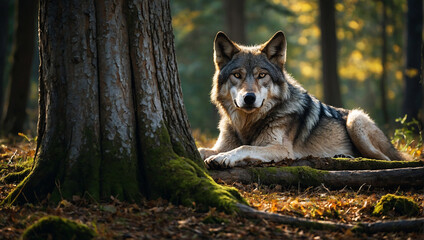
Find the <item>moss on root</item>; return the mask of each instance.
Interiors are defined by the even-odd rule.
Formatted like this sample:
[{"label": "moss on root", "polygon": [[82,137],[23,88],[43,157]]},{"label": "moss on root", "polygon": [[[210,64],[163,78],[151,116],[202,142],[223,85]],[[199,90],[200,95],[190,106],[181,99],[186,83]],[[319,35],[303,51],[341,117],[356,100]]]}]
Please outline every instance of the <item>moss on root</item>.
[{"label": "moss on root", "polygon": [[380,160],[364,158],[357,158],[353,159],[347,158],[333,158],[330,165],[329,163],[318,166],[314,166],[323,169],[328,169],[328,170],[332,169],[337,170],[337,169],[350,170],[368,170],[387,169],[407,167],[420,167],[424,165],[424,161],[394,161]]},{"label": "moss on root", "polygon": [[190,159],[179,156],[174,152],[166,127],[162,127],[158,132],[158,141],[153,141],[147,137],[142,140],[145,145],[144,159],[149,159],[146,163],[146,173],[149,184],[150,194],[151,198],[161,197],[167,199],[176,204],[180,204],[188,206],[195,206],[207,211],[210,207],[214,207],[221,211],[232,213],[237,210],[236,203],[247,203],[235,188],[231,187],[222,186],[216,183],[208,174],[205,169],[200,166]]},{"label": "moss on root", "polygon": [[409,216],[407,217],[416,216],[419,214],[419,207],[416,202],[415,202],[410,198],[402,196],[398,196],[391,194],[387,194],[382,197],[376,205],[372,214],[378,216],[384,215],[393,214],[400,216]]},{"label": "moss on root", "polygon": [[48,216],[42,218],[32,225],[27,228],[24,232],[21,238],[24,240],[30,240],[53,239],[63,239],[61,240],[73,239],[86,240],[93,239],[95,235],[94,231],[85,225],[70,220],[55,216]]},{"label": "moss on root", "polygon": [[17,182],[21,181],[31,172],[31,168],[29,168],[22,170],[23,171],[9,173],[9,174],[2,178],[0,181],[5,183],[8,184],[15,182]]},{"label": "moss on root", "polygon": [[222,186],[216,183],[207,173],[191,160],[182,157],[174,156],[174,158],[170,160],[164,165],[162,166],[160,171],[163,177],[159,180],[162,186],[160,187],[164,190],[163,194],[173,202],[179,204],[190,206],[194,204],[201,209],[206,210],[210,207],[215,207],[230,214],[236,210],[235,204],[241,202],[247,204],[235,188],[231,187]]},{"label": "moss on root", "polygon": [[297,184],[301,180],[302,184],[309,186],[317,186],[321,184],[322,180],[325,176],[326,171],[322,170],[318,170],[307,166],[293,166],[291,167],[277,167],[255,168],[251,168],[251,173],[258,182],[265,184],[275,184],[290,185]]}]

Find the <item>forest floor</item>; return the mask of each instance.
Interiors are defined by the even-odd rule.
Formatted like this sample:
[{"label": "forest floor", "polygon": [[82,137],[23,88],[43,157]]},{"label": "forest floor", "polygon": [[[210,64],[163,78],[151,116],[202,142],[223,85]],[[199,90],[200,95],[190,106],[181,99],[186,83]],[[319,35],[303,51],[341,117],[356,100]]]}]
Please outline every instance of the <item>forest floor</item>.
[{"label": "forest floor", "polygon": [[[109,201],[103,202],[90,201],[76,196],[71,201],[63,200],[58,204],[53,205],[45,202],[37,204],[26,204],[22,206],[0,207],[0,239],[18,239],[26,228],[42,217],[52,215],[71,219],[84,224],[95,230],[98,239],[286,239],[424,239],[424,232],[407,233],[403,232],[391,233],[360,234],[349,231],[339,232],[306,229],[270,222],[263,219],[248,219],[235,215],[230,215],[211,209],[206,212],[202,212],[193,207],[176,206],[164,200],[144,201],[138,204],[121,202],[112,196]],[[226,183],[218,180],[218,183],[236,187],[251,206],[264,211],[302,217],[346,223],[365,222],[372,222],[384,220],[406,219],[406,216],[397,216],[394,212],[384,216],[373,216],[372,212],[379,198],[388,193],[410,197],[419,205],[419,217],[424,217],[424,189],[379,189],[364,187],[357,189],[346,188],[339,190],[331,190],[323,186],[306,188],[284,188],[278,185],[270,186],[264,186],[256,184]],[[29,139],[23,143],[0,143],[0,202],[18,184],[20,180],[10,180],[6,183],[2,179],[12,172],[19,172],[33,164],[34,147],[34,141]]]}]

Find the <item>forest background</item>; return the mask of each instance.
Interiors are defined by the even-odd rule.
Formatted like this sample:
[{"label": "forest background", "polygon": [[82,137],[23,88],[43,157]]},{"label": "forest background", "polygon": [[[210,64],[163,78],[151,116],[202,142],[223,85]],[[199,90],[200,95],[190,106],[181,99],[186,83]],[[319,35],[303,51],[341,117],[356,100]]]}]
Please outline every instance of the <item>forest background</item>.
[{"label": "forest background", "polygon": [[[240,43],[249,45],[261,43],[269,39],[277,30],[284,30],[288,40],[288,58],[286,68],[306,89],[320,100],[324,100],[322,66],[320,15],[319,1],[313,0],[240,0],[228,2],[222,1],[192,0],[193,1],[173,0],[171,4],[178,68],[182,85],[184,100],[192,129],[198,129],[203,133],[213,137],[217,135],[217,123],[219,119],[215,107],[210,103],[209,96],[214,71],[213,60],[213,39],[216,33],[221,30],[226,32],[230,38]],[[382,1],[348,0],[336,0],[334,4],[335,14],[335,30],[337,42],[333,49],[337,55],[337,70],[342,106],[346,108],[362,108],[391,136],[396,127],[395,119],[403,116],[402,103],[404,99],[404,79],[406,75],[417,75],[419,69],[406,70],[406,23],[407,1],[400,0]],[[12,1],[2,1],[3,18],[1,27],[7,30],[6,42],[0,52],[0,57],[6,57],[0,76],[0,118],[3,124],[6,115],[10,92],[12,67],[14,59],[13,51],[14,31],[17,27],[18,19],[15,14],[19,6]],[[22,129],[15,131],[1,131],[3,135],[21,132],[34,136],[36,130],[38,90],[38,57],[36,23],[24,40],[31,42],[35,53],[25,57],[32,59],[32,64],[18,66],[19,71],[30,71],[29,89],[25,112],[26,116]],[[29,15],[23,20],[30,21],[35,19]],[[26,98],[19,98],[20,102]]]}]

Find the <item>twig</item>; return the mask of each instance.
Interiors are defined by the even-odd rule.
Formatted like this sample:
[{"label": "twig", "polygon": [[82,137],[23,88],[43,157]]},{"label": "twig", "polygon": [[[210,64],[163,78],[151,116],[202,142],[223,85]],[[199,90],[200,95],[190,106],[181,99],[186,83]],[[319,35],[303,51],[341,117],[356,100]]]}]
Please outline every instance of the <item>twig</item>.
[{"label": "twig", "polygon": [[356,195],[358,195],[362,189],[362,187],[366,185],[366,183],[365,183],[361,185],[356,193]]},{"label": "twig", "polygon": [[10,163],[11,165],[12,161],[16,155],[17,154],[17,150],[16,149],[13,155],[12,155],[8,162],[9,165]]}]

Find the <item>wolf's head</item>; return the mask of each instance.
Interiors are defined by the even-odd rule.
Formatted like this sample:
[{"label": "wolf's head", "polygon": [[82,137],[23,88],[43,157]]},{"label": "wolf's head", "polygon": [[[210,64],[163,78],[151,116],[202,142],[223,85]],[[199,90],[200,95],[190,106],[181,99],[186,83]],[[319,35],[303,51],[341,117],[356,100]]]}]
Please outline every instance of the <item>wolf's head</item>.
[{"label": "wolf's head", "polygon": [[284,66],[286,59],[286,39],[283,32],[279,31],[269,40],[263,44],[251,47],[242,46],[233,42],[222,32],[218,32],[215,38],[214,45],[214,61],[216,69],[211,97],[213,102],[217,105],[222,107],[229,113],[241,111],[248,114],[256,112],[260,109],[269,109],[276,103],[275,99],[280,99],[284,98],[286,85],[284,75]]}]

